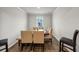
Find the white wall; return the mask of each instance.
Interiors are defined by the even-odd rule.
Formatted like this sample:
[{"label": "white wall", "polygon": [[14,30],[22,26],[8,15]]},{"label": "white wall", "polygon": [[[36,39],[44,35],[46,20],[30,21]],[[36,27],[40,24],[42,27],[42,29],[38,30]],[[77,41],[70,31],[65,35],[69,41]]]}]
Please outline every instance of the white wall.
[{"label": "white wall", "polygon": [[70,8],[64,7],[60,8],[61,7],[57,8],[56,9],[53,14],[53,23],[52,27],[54,28],[54,35],[59,41],[60,39],[60,38],[64,36],[70,38],[74,37],[73,36],[73,32],[74,34],[75,29],[79,29],[79,8]]},{"label": "white wall", "polygon": [[44,17],[44,29],[46,29],[50,27],[52,27],[52,14],[28,14],[28,29],[31,29],[36,26],[36,16],[40,16],[39,15]]},{"label": "white wall", "polygon": [[0,11],[0,39],[8,38],[8,41],[9,47],[13,45],[16,41],[16,39],[20,34],[21,29],[22,30],[26,30],[27,28],[26,24],[27,26],[27,17],[25,16],[27,16],[25,12],[19,8],[13,7],[4,7],[2,8],[1,6]]}]

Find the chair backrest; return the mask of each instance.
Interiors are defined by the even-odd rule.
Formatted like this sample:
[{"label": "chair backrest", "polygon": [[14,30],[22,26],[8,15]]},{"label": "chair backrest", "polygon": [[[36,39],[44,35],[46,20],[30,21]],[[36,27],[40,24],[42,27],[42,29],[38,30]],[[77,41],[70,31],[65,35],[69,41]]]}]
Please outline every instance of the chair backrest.
[{"label": "chair backrest", "polygon": [[21,31],[21,35],[22,43],[32,43],[32,31]]},{"label": "chair backrest", "polygon": [[52,28],[49,28],[49,36],[52,37]]},{"label": "chair backrest", "polygon": [[44,43],[44,31],[34,31],[33,34],[33,42],[38,44],[39,43]]},{"label": "chair backrest", "polygon": [[36,31],[38,30],[38,27],[33,27],[33,30]]},{"label": "chair backrest", "polygon": [[48,28],[48,33],[51,34],[52,34],[52,28]]},{"label": "chair backrest", "polygon": [[75,30],[73,37],[73,48],[74,46],[73,50],[75,53],[76,49],[76,44],[78,43],[76,43],[79,31],[79,30]]}]

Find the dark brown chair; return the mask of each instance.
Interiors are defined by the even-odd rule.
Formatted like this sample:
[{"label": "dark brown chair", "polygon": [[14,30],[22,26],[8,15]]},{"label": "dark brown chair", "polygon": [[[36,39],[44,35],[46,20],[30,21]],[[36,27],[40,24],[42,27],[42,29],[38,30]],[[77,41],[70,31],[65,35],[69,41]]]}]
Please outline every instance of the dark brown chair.
[{"label": "dark brown chair", "polygon": [[8,52],[8,39],[4,39],[0,40],[0,47],[5,46],[5,48],[0,49],[0,51],[2,51],[6,49],[6,52]]},{"label": "dark brown chair", "polygon": [[[79,31],[79,30],[75,30],[73,37],[73,39],[68,39],[70,38],[63,37],[60,39],[59,50],[60,51],[66,51],[63,49],[64,47],[69,49],[73,51],[74,52],[76,52],[76,43],[77,35]],[[68,47],[71,46],[73,48]],[[67,45],[64,45],[65,44]]]}]

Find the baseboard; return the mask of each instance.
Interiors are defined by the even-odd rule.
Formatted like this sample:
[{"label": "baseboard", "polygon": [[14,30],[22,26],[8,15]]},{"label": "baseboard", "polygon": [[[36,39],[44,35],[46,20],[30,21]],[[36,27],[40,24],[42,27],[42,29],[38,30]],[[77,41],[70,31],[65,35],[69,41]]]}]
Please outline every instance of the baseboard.
[{"label": "baseboard", "polygon": [[56,41],[60,42],[59,41],[56,37],[57,36],[53,36],[54,39],[55,37]]},{"label": "baseboard", "polygon": [[15,42],[8,47],[9,49],[17,43],[17,41]]},{"label": "baseboard", "polygon": [[57,43],[57,45],[59,45],[59,41],[54,35],[53,37]]}]

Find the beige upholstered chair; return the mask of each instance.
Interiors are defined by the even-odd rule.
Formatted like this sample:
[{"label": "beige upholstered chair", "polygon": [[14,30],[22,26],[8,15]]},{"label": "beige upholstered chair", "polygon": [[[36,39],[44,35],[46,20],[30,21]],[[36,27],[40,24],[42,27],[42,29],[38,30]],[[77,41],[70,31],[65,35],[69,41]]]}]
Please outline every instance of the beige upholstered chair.
[{"label": "beige upholstered chair", "polygon": [[52,28],[49,28],[48,31],[51,36],[52,34]]},{"label": "beige upholstered chair", "polygon": [[33,31],[38,31],[38,27],[33,27]]},{"label": "beige upholstered chair", "polygon": [[34,46],[33,51],[35,47],[37,45],[41,45],[43,48],[43,52],[44,50],[44,31],[34,31],[33,34],[33,42]]},{"label": "beige upholstered chair", "polygon": [[26,44],[32,44],[32,31],[21,31],[21,41],[22,39],[21,44],[21,50],[23,50],[23,46]]}]

